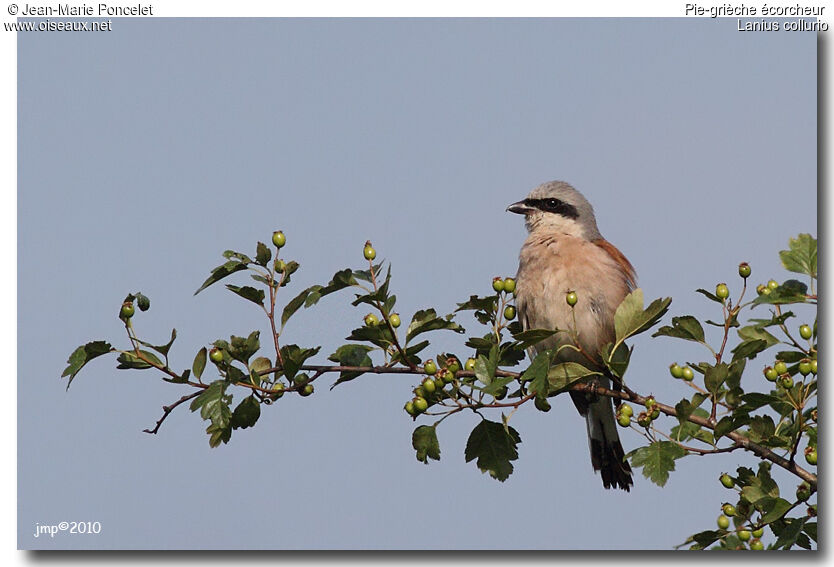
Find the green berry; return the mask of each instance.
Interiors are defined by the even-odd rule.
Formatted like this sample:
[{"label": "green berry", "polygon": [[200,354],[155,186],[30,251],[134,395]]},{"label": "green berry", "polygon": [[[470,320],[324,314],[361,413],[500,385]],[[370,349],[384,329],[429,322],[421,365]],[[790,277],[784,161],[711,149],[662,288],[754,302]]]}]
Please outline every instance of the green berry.
[{"label": "green berry", "polygon": [[811,361],[810,359],[802,359],[799,364],[799,371],[803,376],[807,376],[811,372],[812,368]]},{"label": "green berry", "polygon": [[812,330],[810,326],[806,324],[800,326],[799,331],[802,338],[807,340],[811,338],[812,336]]},{"label": "green berry", "polygon": [[674,378],[678,379],[682,378],[683,374],[683,368],[676,362],[669,366],[670,373]]},{"label": "green berry", "polygon": [[426,394],[427,395],[422,386],[418,386],[413,389],[414,396],[419,397],[426,397]]},{"label": "green berry", "polygon": [[720,299],[724,300],[728,298],[730,293],[728,287],[726,283],[719,283],[716,287],[715,295]]},{"label": "green berry", "polygon": [[369,240],[365,245],[363,251],[363,255],[365,259],[371,261],[375,259],[376,255],[376,251],[371,245]]},{"label": "green berry", "polygon": [[722,514],[717,519],[717,524],[720,529],[725,530],[729,527],[730,523],[730,522],[729,518]]},{"label": "green berry", "polygon": [[773,368],[779,375],[786,374],[788,370],[787,368],[787,364],[783,361],[778,361],[774,364]]},{"label": "green berry", "polygon": [[622,427],[629,427],[631,422],[631,417],[627,415],[623,414],[620,414],[617,418],[617,420],[618,424]]},{"label": "green berry", "polygon": [[812,359],[810,362],[810,369],[813,374],[816,375],[817,373],[818,364],[816,359]]},{"label": "green berry", "polygon": [[476,359],[472,358],[468,358],[466,361],[464,366],[465,370],[470,371],[474,371],[476,362]]},{"label": "green berry", "polygon": [[223,354],[221,350],[215,347],[209,350],[209,357],[212,362],[217,363],[221,362],[223,359]]},{"label": "green berry", "polygon": [[777,371],[771,366],[766,366],[763,371],[766,379],[771,382],[775,382],[779,375]]},{"label": "green berry", "polygon": [[423,397],[418,396],[413,399],[413,403],[414,407],[418,412],[422,413],[428,408],[428,404],[427,400]]},{"label": "green berry", "polygon": [[399,315],[395,313],[389,316],[389,322],[391,323],[392,327],[397,328],[401,325],[401,319]]},{"label": "green berry", "polygon": [[759,284],[756,289],[758,295],[769,295],[771,292],[770,288],[766,286],[768,285],[763,284]]},{"label": "green berry", "polygon": [[280,259],[276,259],[274,262],[274,269],[276,273],[283,273],[286,267],[286,264],[284,260]]},{"label": "green berry", "polygon": [[746,279],[751,273],[751,269],[750,265],[746,262],[741,262],[738,267],[738,272],[741,277]]},{"label": "green berry", "polygon": [[807,501],[810,497],[811,493],[810,486],[807,482],[803,482],[797,487],[796,492],[796,497],[798,501],[803,502]]},{"label": "green berry", "polygon": [[425,393],[430,395],[435,392],[436,388],[435,381],[431,378],[428,377],[423,380],[421,385]]},{"label": "green berry", "polygon": [[748,530],[744,529],[737,531],[737,534],[738,538],[742,541],[748,541],[751,537],[751,532]]},{"label": "green berry", "polygon": [[437,366],[433,359],[428,359],[424,364],[424,370],[426,374],[430,375],[434,375],[437,371]]},{"label": "green berry", "polygon": [[505,319],[510,320],[514,319],[516,315],[516,308],[511,305],[507,305],[504,311],[504,315]]},{"label": "green berry", "polygon": [[284,246],[286,242],[286,237],[282,231],[274,231],[272,237],[272,241],[274,245],[278,248],[280,248]]},{"label": "green berry", "polygon": [[412,417],[417,415],[417,412],[414,406],[414,405],[413,401],[409,400],[411,401],[406,402],[404,406],[404,410]]},{"label": "green berry", "polygon": [[639,426],[644,427],[649,427],[651,423],[651,419],[650,415],[645,412],[641,412],[637,417],[637,422]]},{"label": "green berry", "polygon": [[772,279],[767,282],[767,287],[772,290],[777,288],[779,287],[779,283]]},{"label": "green berry", "polygon": [[495,291],[499,293],[503,291],[504,291],[504,281],[503,279],[499,277],[494,277],[496,278],[493,278],[492,286],[494,290]]},{"label": "green berry", "polygon": [[454,375],[461,369],[459,361],[456,357],[449,357],[446,361],[446,367],[451,374]]},{"label": "green berry", "polygon": [[572,291],[566,294],[566,301],[568,305],[572,307],[575,306],[578,301],[578,297],[575,291]]},{"label": "green berry", "polygon": [[285,385],[281,382],[276,382],[271,389],[273,393],[273,398],[278,399],[284,395]]},{"label": "green berry", "polygon": [[755,538],[759,538],[763,536],[764,530],[763,528],[758,528],[760,529],[754,530],[752,532],[752,536]]},{"label": "green berry", "polygon": [[620,407],[619,409],[619,413],[626,416],[630,417],[633,415],[633,411],[632,407],[628,404],[627,403],[623,403]]},{"label": "green berry", "polygon": [[736,510],[735,508],[732,504],[726,503],[722,505],[722,511],[725,516],[731,517],[736,515]]},{"label": "green berry", "polygon": [[537,396],[534,401],[534,405],[539,411],[546,412],[550,411],[551,407],[550,403],[546,398]]},{"label": "green berry", "polygon": [[509,277],[504,279],[503,286],[504,291],[508,293],[514,293],[516,288],[516,283],[515,279]]},{"label": "green berry", "polygon": [[306,397],[310,395],[314,392],[314,388],[313,384],[307,383],[299,390],[299,394],[303,397]]},{"label": "green berry", "polygon": [[805,458],[807,463],[813,466],[817,466],[817,450],[814,448],[808,447],[805,452]]},{"label": "green berry", "polygon": [[726,473],[723,473],[720,477],[720,481],[722,485],[726,488],[733,488],[735,483],[730,475]]},{"label": "green berry", "polygon": [[687,366],[683,368],[682,372],[682,376],[685,381],[689,381],[693,380],[694,376],[694,371],[689,367]]},{"label": "green berry", "polygon": [[754,551],[762,550],[764,549],[764,545],[759,538],[755,538],[750,541],[749,545],[751,550],[756,550]]},{"label": "green berry", "polygon": [[365,325],[370,327],[375,326],[379,323],[377,316],[372,313],[368,313],[364,318],[364,323]]},{"label": "green berry", "polygon": [[124,302],[120,310],[120,317],[124,319],[129,319],[135,314],[135,309],[134,305],[130,302]]},{"label": "green berry", "polygon": [[650,416],[651,420],[655,420],[659,418],[660,414],[660,412],[659,408],[655,407],[654,406],[650,414]]},{"label": "green berry", "polygon": [[779,379],[779,385],[786,390],[792,388],[794,384],[792,377],[788,375],[782,375]]},{"label": "green berry", "polygon": [[650,396],[645,399],[644,404],[647,410],[651,411],[654,406],[655,406],[657,402],[653,396]]}]

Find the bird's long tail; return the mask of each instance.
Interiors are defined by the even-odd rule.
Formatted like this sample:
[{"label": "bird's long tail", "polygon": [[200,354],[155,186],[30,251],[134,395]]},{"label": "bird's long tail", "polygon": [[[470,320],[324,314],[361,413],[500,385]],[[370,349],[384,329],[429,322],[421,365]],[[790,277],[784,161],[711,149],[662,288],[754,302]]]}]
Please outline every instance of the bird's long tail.
[{"label": "bird's long tail", "polygon": [[618,488],[628,491],[633,484],[632,474],[630,465],[624,458],[624,453],[620,440],[614,414],[612,400],[607,397],[601,396],[589,403],[585,415],[593,470],[599,471],[605,488]]}]

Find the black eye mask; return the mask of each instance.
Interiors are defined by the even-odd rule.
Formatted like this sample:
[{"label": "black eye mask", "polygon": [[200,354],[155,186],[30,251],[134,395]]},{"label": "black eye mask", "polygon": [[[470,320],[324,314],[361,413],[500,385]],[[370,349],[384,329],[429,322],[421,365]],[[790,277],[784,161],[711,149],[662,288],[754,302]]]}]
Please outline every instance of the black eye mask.
[{"label": "black eye mask", "polygon": [[567,218],[576,219],[579,215],[575,206],[555,198],[532,199],[528,198],[524,202],[525,205],[536,208],[542,211],[557,214]]}]

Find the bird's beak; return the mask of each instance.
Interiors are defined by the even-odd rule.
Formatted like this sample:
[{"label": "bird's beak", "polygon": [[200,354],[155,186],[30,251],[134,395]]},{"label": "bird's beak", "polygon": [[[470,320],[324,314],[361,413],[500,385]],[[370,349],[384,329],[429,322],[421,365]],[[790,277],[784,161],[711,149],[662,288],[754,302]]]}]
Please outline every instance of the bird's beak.
[{"label": "bird's beak", "polygon": [[508,206],[506,210],[507,211],[518,214],[525,214],[525,215],[534,209],[528,205],[523,201],[519,201]]}]

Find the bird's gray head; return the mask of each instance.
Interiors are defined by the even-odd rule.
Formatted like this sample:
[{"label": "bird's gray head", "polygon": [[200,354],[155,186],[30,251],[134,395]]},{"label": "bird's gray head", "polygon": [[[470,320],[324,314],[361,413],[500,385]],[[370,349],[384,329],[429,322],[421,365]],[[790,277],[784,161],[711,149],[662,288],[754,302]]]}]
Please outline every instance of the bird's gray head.
[{"label": "bird's gray head", "polygon": [[551,181],[534,188],[525,199],[508,206],[507,211],[525,215],[525,224],[529,232],[541,230],[555,231],[572,235],[588,240],[595,240],[601,238],[596,222],[593,208],[583,195],[569,184],[562,181]]}]

